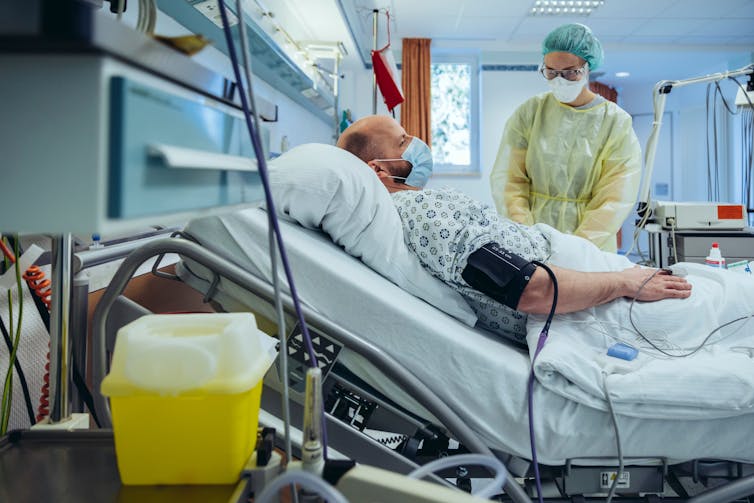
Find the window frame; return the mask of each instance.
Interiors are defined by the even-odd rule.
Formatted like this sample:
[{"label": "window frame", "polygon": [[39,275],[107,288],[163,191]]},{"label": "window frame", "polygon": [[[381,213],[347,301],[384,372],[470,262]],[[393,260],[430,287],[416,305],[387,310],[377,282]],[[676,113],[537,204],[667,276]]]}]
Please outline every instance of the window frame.
[{"label": "window frame", "polygon": [[[474,54],[460,54],[432,52],[430,65],[439,64],[467,64],[470,68],[470,135],[469,139],[470,157],[470,165],[462,165],[434,162],[433,176],[448,176],[481,177],[482,173],[480,162],[480,132],[479,128],[480,120],[480,77],[481,67],[478,56]],[[431,97],[432,89],[429,91]]]}]

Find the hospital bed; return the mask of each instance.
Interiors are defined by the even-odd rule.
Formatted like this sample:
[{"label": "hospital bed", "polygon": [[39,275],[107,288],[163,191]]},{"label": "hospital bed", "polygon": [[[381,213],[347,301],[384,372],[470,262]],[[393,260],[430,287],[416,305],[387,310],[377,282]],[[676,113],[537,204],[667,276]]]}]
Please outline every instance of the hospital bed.
[{"label": "hospital bed", "polygon": [[[332,242],[328,235],[290,221],[281,221],[282,233],[298,290],[322,368],[330,447],[348,458],[405,473],[430,459],[458,452],[492,452],[504,461],[510,472],[530,486],[532,472],[525,390],[531,363],[528,351],[494,334],[473,328],[395,285]],[[635,497],[637,501],[653,501],[649,495],[676,494],[680,501],[701,490],[700,501],[729,501],[735,496],[754,494],[754,436],[748,434],[754,414],[700,420],[656,419],[618,416],[628,476],[618,486],[618,493]],[[275,319],[267,238],[267,213],[259,207],[237,213],[194,220],[187,225],[183,238],[151,243],[128,258],[98,306],[94,321],[94,332],[106,332],[109,310],[114,307],[132,269],[151,256],[174,252],[184,257],[177,267],[177,276],[227,311],[250,310],[262,318]],[[615,433],[608,413],[567,399],[540,386],[534,386],[534,424],[540,468],[552,501],[570,501],[579,495],[605,493],[617,468]],[[306,362],[299,332],[293,321],[289,324],[290,383],[294,402],[302,403],[303,368]],[[274,420],[281,410],[279,394],[281,376],[274,370],[266,376],[261,423]],[[293,406],[294,424],[300,424],[300,407]],[[290,299],[286,297],[286,309],[292,313]]]},{"label": "hospital bed", "polygon": [[[325,387],[331,447],[351,458],[405,472],[432,457],[486,446],[507,463],[508,469],[521,478],[530,476],[525,384],[531,367],[527,352],[489,333],[469,327],[395,286],[334,245],[325,235],[288,222],[281,222],[291,264],[320,355],[326,356]],[[662,493],[666,476],[683,495],[674,478],[686,476],[702,482],[708,479],[739,479],[753,472],[754,441],[748,433],[752,417],[748,416],[700,421],[652,420],[620,417],[621,431],[632,480],[625,493]],[[138,252],[144,257],[175,251],[185,257],[176,270],[179,277],[228,310],[250,310],[273,320],[271,283],[264,275],[266,254],[239,246],[239,236],[231,234],[225,217],[212,217],[191,222],[185,230],[198,244],[182,239],[151,243]],[[615,443],[609,415],[570,401],[535,386],[535,426],[540,463],[563,495],[606,492],[600,480],[605,472],[615,471]],[[266,243],[267,214],[258,208],[234,215],[234,223],[247,222],[242,242]],[[272,371],[266,380],[262,408],[274,414],[279,412],[279,377]],[[302,378],[293,364],[289,378],[295,392]],[[298,337],[290,337],[291,355],[302,354]],[[119,279],[107,290],[117,293]],[[129,260],[139,261],[138,253]]]}]

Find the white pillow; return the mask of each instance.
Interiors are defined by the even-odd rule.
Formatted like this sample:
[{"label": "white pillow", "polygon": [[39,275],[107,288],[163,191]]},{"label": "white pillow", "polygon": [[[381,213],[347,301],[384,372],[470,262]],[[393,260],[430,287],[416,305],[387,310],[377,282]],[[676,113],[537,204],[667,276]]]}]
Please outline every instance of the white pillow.
[{"label": "white pillow", "polygon": [[298,146],[269,162],[270,185],[277,213],[285,216],[308,228],[321,229],[337,244],[341,246],[351,255],[361,259],[364,263],[403,289],[470,326],[476,323],[476,315],[459,293],[427,272],[405,244],[401,220],[390,195],[369,166],[347,151],[331,145],[311,143]]}]

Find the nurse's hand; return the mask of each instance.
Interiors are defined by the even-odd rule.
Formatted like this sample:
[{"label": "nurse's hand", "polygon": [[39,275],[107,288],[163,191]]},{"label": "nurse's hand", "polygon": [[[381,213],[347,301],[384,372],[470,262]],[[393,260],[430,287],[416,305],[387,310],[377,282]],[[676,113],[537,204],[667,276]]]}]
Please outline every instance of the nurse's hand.
[{"label": "nurse's hand", "polygon": [[691,294],[692,285],[682,277],[674,276],[667,270],[636,266],[619,273],[623,279],[625,291],[623,296],[636,299],[640,301],[655,301],[670,298],[688,298]]}]

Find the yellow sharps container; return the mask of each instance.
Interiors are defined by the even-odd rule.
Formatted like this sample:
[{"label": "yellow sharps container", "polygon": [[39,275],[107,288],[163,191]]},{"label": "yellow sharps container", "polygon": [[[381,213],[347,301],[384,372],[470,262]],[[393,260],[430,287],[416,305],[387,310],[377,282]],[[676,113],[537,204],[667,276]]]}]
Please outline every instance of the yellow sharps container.
[{"label": "yellow sharps container", "polygon": [[118,332],[110,372],[102,382],[102,394],[110,397],[117,462],[122,483],[128,485],[186,484],[230,484],[238,480],[241,471],[255,448],[263,376],[275,358],[275,340],[258,330],[253,315],[247,313],[213,314],[147,315],[129,324]]}]

